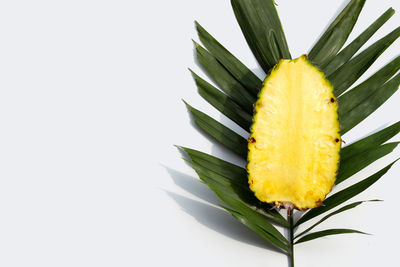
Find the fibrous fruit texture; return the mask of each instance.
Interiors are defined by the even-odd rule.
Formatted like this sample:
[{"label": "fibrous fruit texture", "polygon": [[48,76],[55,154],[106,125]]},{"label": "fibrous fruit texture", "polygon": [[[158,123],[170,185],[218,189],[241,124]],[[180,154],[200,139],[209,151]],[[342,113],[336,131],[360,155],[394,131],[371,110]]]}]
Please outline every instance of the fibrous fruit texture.
[{"label": "fibrous fruit texture", "polygon": [[308,61],[306,55],[294,60],[281,60],[266,79],[255,106],[255,113],[249,141],[248,168],[250,188],[261,201],[278,205],[293,205],[298,209],[314,208],[321,205],[325,197],[331,190],[335,182],[339,161],[339,155],[341,146],[340,127],[338,119],[338,108],[332,85],[325,79],[324,74]]}]

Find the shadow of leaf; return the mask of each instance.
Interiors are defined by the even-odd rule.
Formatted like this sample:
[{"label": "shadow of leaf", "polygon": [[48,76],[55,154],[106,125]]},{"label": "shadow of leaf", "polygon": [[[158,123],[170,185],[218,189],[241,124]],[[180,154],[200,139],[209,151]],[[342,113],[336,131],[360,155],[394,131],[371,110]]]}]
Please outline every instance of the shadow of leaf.
[{"label": "shadow of leaf", "polygon": [[209,188],[197,180],[197,179],[167,167],[165,167],[167,171],[177,186],[199,198],[211,204],[209,205],[205,203],[188,198],[169,191],[165,191],[169,197],[170,197],[181,207],[184,212],[193,217],[201,224],[212,230],[235,240],[254,246],[266,249],[279,253],[281,252],[266,242],[256,234],[236,220],[228,213],[224,210],[218,207],[212,206],[223,204]]},{"label": "shadow of leaf", "polygon": [[177,186],[199,198],[209,203],[214,205],[218,205],[222,204],[214,193],[205,185],[198,180],[190,176],[177,171],[167,167],[164,167],[167,171],[174,182]]},{"label": "shadow of leaf", "polygon": [[279,251],[267,243],[260,237],[240,223],[232,218],[228,213],[221,209],[177,194],[172,192],[166,191],[167,195],[173,199],[182,209],[186,213],[194,218],[201,224],[212,230],[235,240],[257,247],[271,250],[280,253]]}]

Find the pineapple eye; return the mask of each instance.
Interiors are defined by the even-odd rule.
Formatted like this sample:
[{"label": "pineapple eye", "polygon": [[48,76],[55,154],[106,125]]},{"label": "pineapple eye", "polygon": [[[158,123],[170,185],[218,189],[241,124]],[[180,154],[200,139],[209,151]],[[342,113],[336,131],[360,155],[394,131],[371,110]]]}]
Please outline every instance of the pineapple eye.
[{"label": "pineapple eye", "polygon": [[250,143],[255,143],[256,141],[257,140],[253,137],[252,136],[249,140]]},{"label": "pineapple eye", "polygon": [[336,138],[335,141],[337,143],[341,140],[338,138]]},{"label": "pineapple eye", "polygon": [[333,99],[332,97],[330,100],[331,103],[334,103],[335,101],[334,97]]}]

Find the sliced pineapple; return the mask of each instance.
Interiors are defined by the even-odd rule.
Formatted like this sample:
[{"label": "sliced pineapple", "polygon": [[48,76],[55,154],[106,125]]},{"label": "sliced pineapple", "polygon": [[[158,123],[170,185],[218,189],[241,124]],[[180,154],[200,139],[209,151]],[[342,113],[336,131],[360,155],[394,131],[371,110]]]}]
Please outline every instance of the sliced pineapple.
[{"label": "sliced pineapple", "polygon": [[300,210],[314,208],[321,205],[325,197],[331,190],[335,182],[339,161],[339,155],[341,146],[340,127],[338,119],[338,107],[336,99],[333,94],[333,87],[325,78],[322,72],[310,63],[305,55],[295,60],[281,60],[265,81],[255,106],[255,112],[249,140],[248,169],[250,188],[261,201],[278,205],[289,206],[293,205]]}]

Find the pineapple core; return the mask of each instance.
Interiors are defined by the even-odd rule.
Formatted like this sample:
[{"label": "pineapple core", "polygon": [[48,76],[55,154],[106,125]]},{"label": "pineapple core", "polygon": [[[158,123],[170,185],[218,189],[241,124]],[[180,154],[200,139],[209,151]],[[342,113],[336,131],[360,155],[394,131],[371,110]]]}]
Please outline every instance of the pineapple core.
[{"label": "pineapple core", "polygon": [[305,55],[295,60],[281,60],[264,82],[264,86],[255,105],[255,113],[248,145],[249,149],[247,170],[249,175],[249,186],[259,200],[280,205],[291,203],[298,209],[303,210],[320,206],[327,195],[331,190],[335,182],[339,161],[339,155],[341,146],[340,127],[338,119],[338,107],[336,99],[333,93],[333,87],[325,78],[322,72],[310,63]]}]

